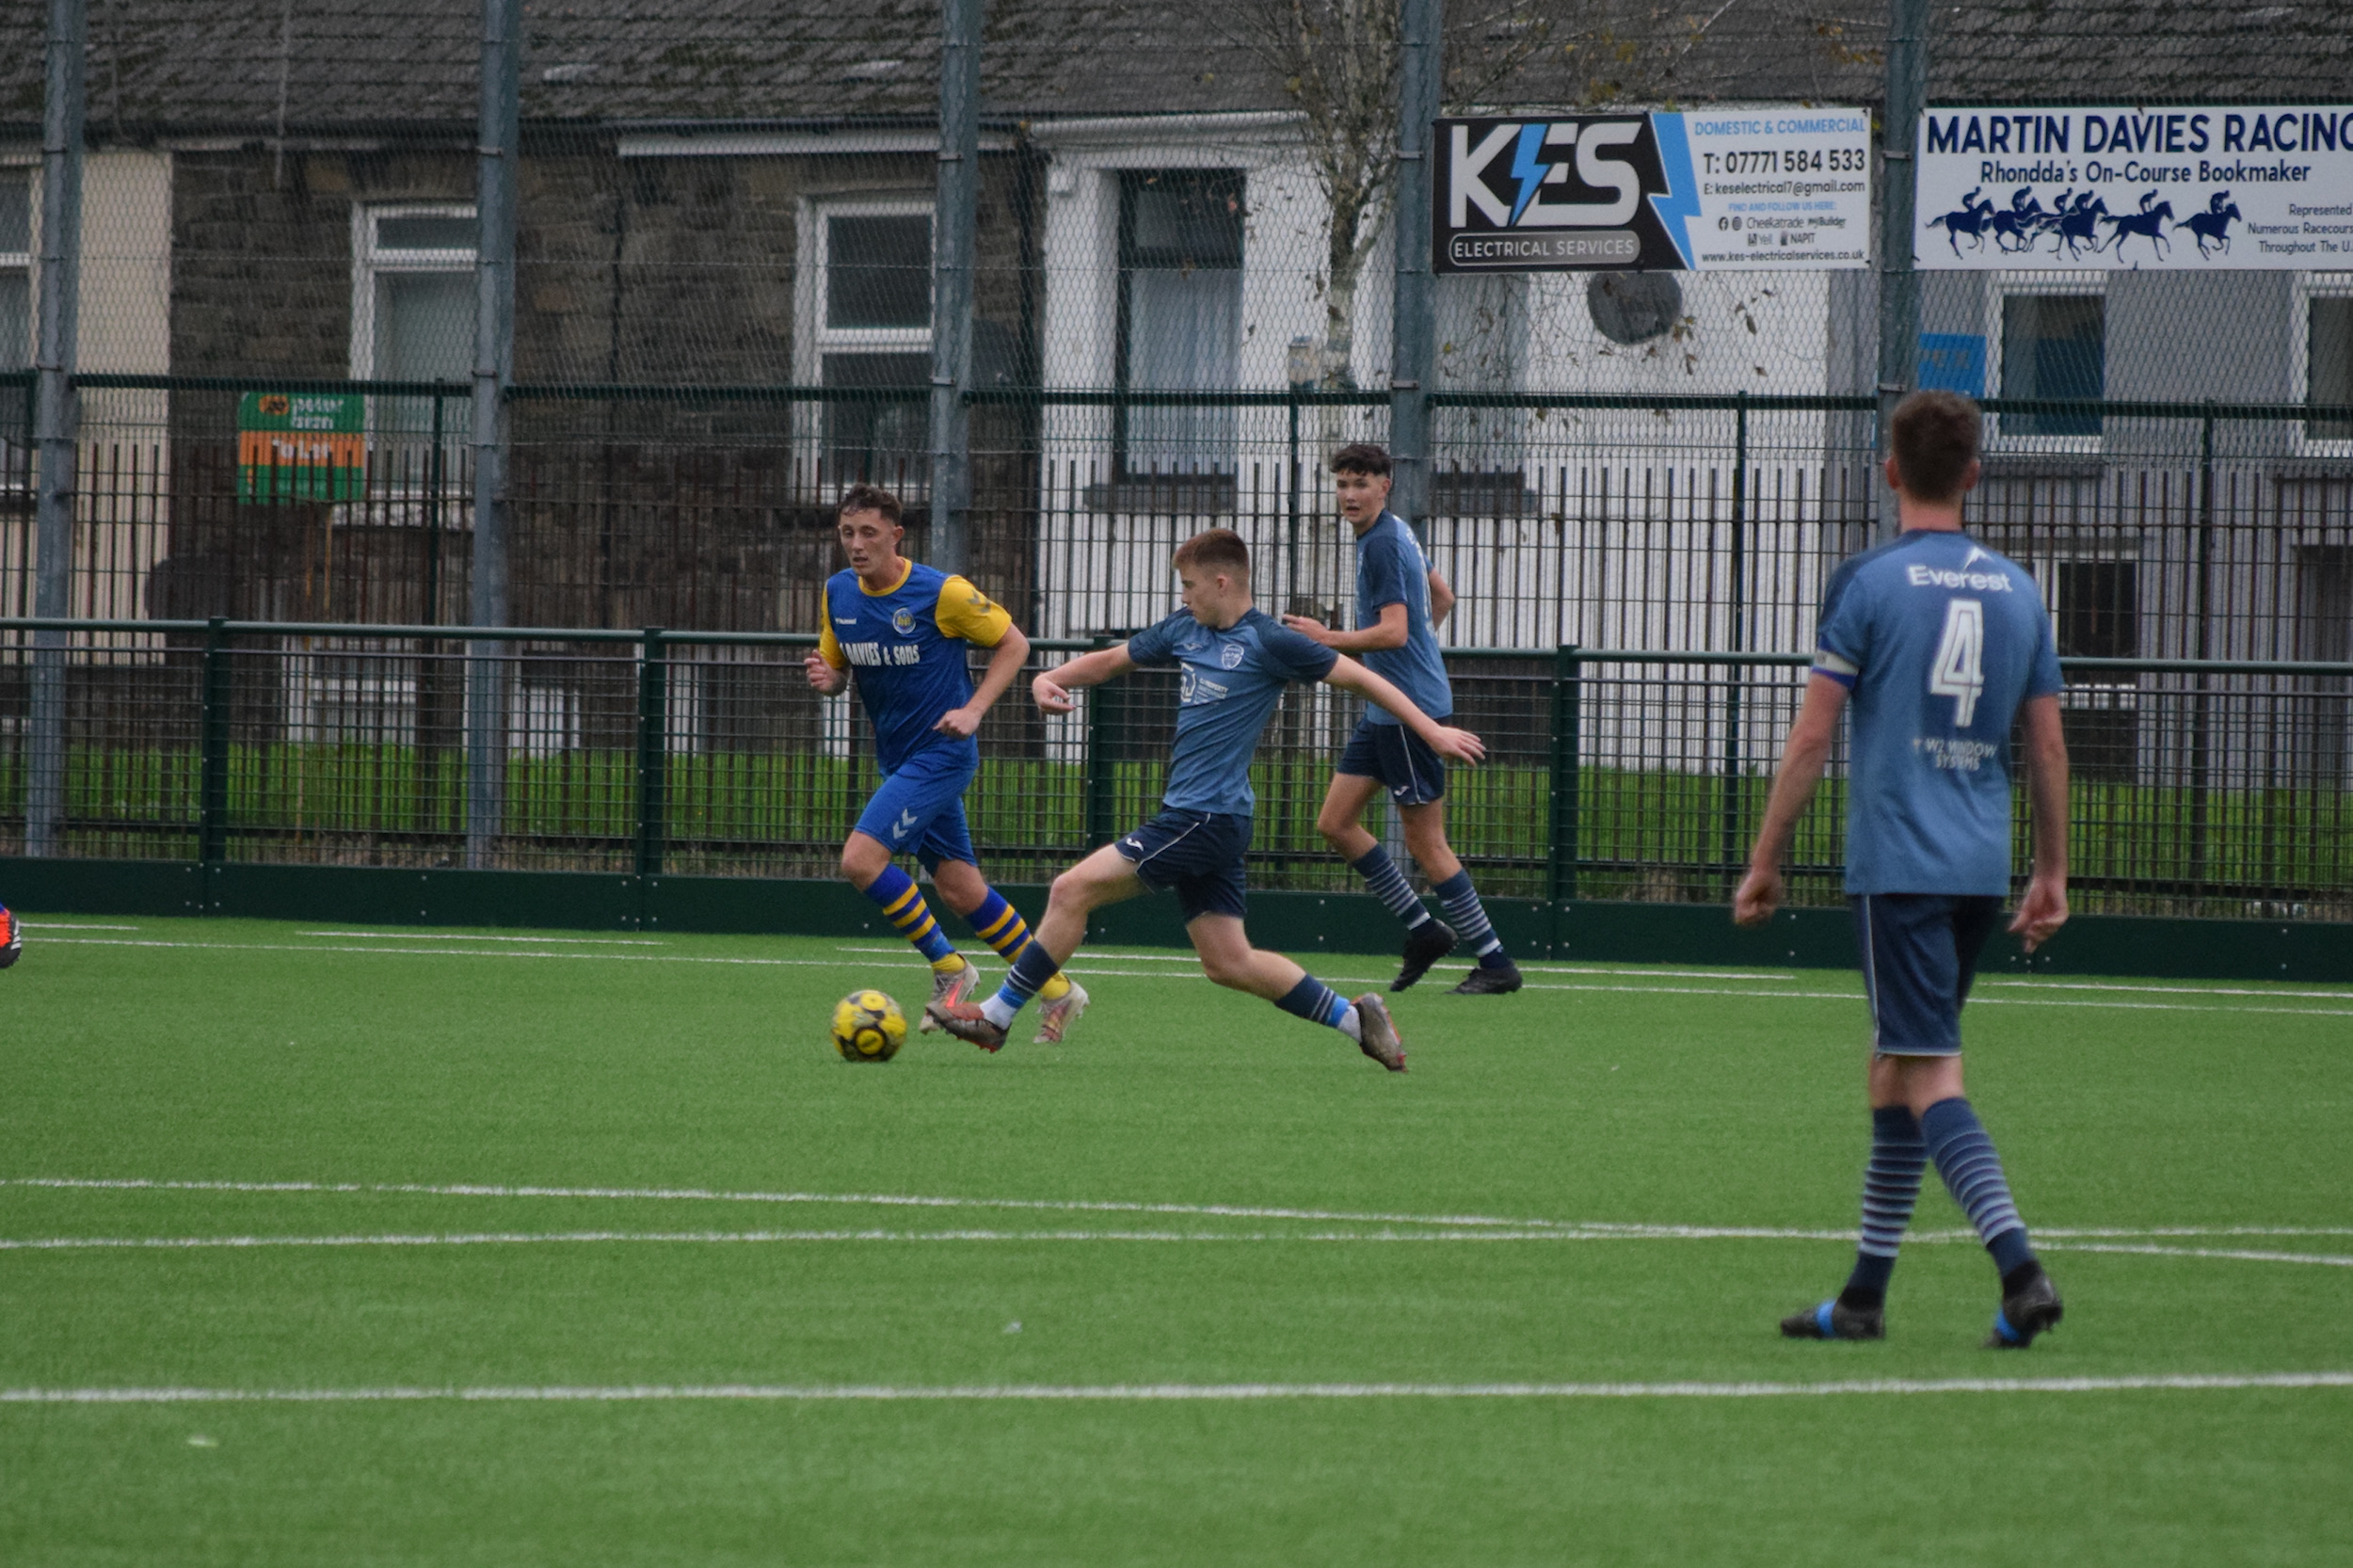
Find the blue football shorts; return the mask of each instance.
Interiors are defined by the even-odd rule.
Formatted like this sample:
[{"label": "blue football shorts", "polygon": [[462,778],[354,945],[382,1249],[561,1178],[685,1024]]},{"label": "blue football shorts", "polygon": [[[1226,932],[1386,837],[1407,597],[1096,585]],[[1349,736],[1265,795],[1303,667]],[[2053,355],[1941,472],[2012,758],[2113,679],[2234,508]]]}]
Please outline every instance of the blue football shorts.
[{"label": "blue football shorts", "polygon": [[945,861],[978,865],[961,798],[978,768],[977,756],[963,747],[930,747],[906,760],[898,770],[888,774],[861,813],[855,828],[898,854],[914,853],[928,872]]},{"label": "blue football shorts", "polygon": [[1446,763],[1429,744],[1401,723],[1379,723],[1369,717],[1361,719],[1335,768],[1337,774],[1376,778],[1385,786],[1399,806],[1419,806],[1442,799],[1446,792]]},{"label": "blue football shorts", "polygon": [[1114,841],[1114,849],[1133,865],[1138,878],[1150,891],[1175,890],[1185,923],[1209,913],[1241,918],[1245,911],[1245,855],[1252,839],[1253,819],[1247,816],[1168,808]]},{"label": "blue football shorts", "polygon": [[1961,1051],[1959,1019],[1983,950],[2000,922],[2001,899],[1990,896],[1930,894],[1851,895],[1866,996],[1872,1014],[1874,1052],[1892,1055],[1951,1055]]}]

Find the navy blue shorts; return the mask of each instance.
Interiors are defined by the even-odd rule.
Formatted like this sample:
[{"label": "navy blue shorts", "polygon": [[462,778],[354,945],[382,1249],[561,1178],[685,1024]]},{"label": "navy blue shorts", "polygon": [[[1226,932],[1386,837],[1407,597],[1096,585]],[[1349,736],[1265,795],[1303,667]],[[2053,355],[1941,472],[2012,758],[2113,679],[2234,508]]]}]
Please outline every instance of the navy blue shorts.
[{"label": "navy blue shorts", "polygon": [[1970,989],[1981,952],[2000,922],[2001,900],[1995,897],[1933,894],[1851,895],[1866,995],[1872,1013],[1874,1052],[1894,1055],[1948,1055],[1960,1052],[1959,1016]]},{"label": "navy blue shorts", "polygon": [[978,865],[961,798],[977,769],[977,757],[968,748],[935,746],[919,752],[885,778],[861,813],[855,829],[883,843],[894,856],[913,852],[925,870],[935,872],[944,860]]},{"label": "navy blue shorts", "polygon": [[1384,784],[1399,806],[1417,806],[1437,801],[1446,794],[1446,763],[1430,745],[1401,723],[1379,723],[1368,717],[1361,720],[1337,765],[1337,774],[1375,778]]},{"label": "navy blue shorts", "polygon": [[1115,851],[1133,864],[1138,878],[1150,891],[1175,890],[1185,923],[1209,913],[1241,918],[1245,911],[1244,856],[1252,839],[1252,817],[1170,808],[1163,811],[1115,841]]}]

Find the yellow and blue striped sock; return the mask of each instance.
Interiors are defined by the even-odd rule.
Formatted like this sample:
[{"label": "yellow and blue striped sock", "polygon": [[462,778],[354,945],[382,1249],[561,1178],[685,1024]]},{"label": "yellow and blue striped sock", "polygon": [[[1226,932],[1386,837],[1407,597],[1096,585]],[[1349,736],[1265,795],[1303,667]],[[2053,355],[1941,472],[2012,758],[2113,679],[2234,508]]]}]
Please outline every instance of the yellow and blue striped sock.
[{"label": "yellow and blue striped sock", "polygon": [[863,891],[873,901],[897,931],[910,941],[936,968],[946,973],[961,968],[964,963],[929,910],[912,877],[894,865],[888,866]]},{"label": "yellow and blue striped sock", "polygon": [[[1010,965],[1016,963],[1032,941],[1032,933],[1016,911],[992,888],[982,904],[966,917],[976,935]],[[1044,983],[1037,994],[1050,1003],[1067,993],[1071,984],[1057,971]]]}]

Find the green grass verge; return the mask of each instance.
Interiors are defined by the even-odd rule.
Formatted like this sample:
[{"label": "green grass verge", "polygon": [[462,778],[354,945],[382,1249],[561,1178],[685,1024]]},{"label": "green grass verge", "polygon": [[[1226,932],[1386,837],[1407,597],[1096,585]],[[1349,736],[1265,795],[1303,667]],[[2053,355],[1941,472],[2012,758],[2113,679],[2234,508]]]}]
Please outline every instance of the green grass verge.
[{"label": "green grass verge", "polygon": [[[2353,1227],[2351,988],[1988,987],[1969,1016],[1973,1089],[2071,1304],[2064,1327],[2025,1356],[1978,1352],[1993,1282],[1972,1244],[1908,1248],[1883,1345],[1785,1344],[1772,1320],[1837,1284],[1849,1250],[1835,1239],[1385,1240],[1433,1228],[1197,1213],[873,1206],[859,1193],[1837,1230],[1850,1225],[1866,1127],[1857,1101],[1865,1021],[1852,975],[1553,971],[1517,997],[1468,1001],[1426,986],[1399,1000],[1414,1071],[1385,1076],[1336,1037],[1204,983],[1170,953],[1081,961],[1097,1000],[1067,1046],[984,1054],[925,1036],[887,1067],[841,1064],[821,1038],[830,1000],[858,983],[920,995],[921,967],[874,942],[696,937],[435,941],[244,923],[35,918],[24,963],[0,978],[10,1036],[0,1069],[0,1239],[891,1230],[923,1240],[624,1240],[0,1252],[0,1387],[261,1389],[732,1384],[856,1385],[1768,1381],[2229,1374],[2353,1369],[2353,1269],[2179,1254],[2185,1248],[2345,1255],[2345,1237],[2136,1238],[2172,1254],[2073,1251],[2060,1232],[2096,1227]],[[1928,1564],[2340,1561],[2353,1390],[2212,1390],[1625,1400],[1405,1399],[1220,1403],[0,1405],[0,1560],[30,1563],[1494,1563],[1883,1560]],[[661,1188],[835,1195],[804,1203],[36,1187],[21,1177]],[[1369,986],[1386,965],[1335,958],[1330,979]],[[1961,1223],[1932,1189],[1917,1224]]]}]

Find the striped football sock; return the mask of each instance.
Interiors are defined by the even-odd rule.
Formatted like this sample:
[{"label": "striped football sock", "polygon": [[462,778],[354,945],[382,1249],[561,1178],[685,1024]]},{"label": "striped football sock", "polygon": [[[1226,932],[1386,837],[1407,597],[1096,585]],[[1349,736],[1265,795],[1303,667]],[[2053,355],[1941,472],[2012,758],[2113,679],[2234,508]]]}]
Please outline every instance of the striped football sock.
[{"label": "striped football sock", "polygon": [[999,990],[983,1004],[983,1014],[1000,1029],[1008,1029],[1020,1009],[1056,976],[1057,965],[1051,954],[1040,944],[1032,942],[1014,962]]},{"label": "striped football sock", "polygon": [[1469,945],[1482,967],[1508,968],[1512,961],[1492,928],[1467,870],[1461,870],[1453,876],[1433,886],[1449,922],[1462,941]]},{"label": "striped football sock", "polygon": [[1926,1148],[1956,1201],[1962,1207],[2004,1277],[2034,1258],[2025,1227],[2016,1208],[1995,1148],[1966,1098],[1956,1096],[1931,1104],[1919,1119]]},{"label": "striped football sock", "polygon": [[1383,846],[1377,843],[1368,853],[1352,863],[1353,869],[1365,878],[1371,892],[1410,930],[1428,923],[1432,918],[1422,901],[1415,894],[1402,872]]},{"label": "striped football sock", "polygon": [[943,972],[953,972],[963,962],[931,913],[911,876],[891,864],[864,889],[866,896],[877,904],[895,929]]},{"label": "striped football sock", "polygon": [[1873,1142],[1864,1185],[1860,1241],[1855,1268],[1840,1299],[1849,1307],[1873,1307],[1883,1301],[1902,1237],[1915,1208],[1928,1156],[1919,1123],[1907,1106],[1881,1107],[1873,1111]]},{"label": "striped football sock", "polygon": [[[1032,934],[1017,912],[992,888],[982,904],[966,917],[974,933],[1010,965],[1016,962],[1032,941]],[[1057,1000],[1068,991],[1071,984],[1057,971],[1036,993],[1048,1002]]]},{"label": "striped football sock", "polygon": [[1361,1034],[1355,1008],[1349,1000],[1311,975],[1303,975],[1302,980],[1273,1004],[1282,1010],[1316,1023],[1337,1030],[1361,1042]]}]

